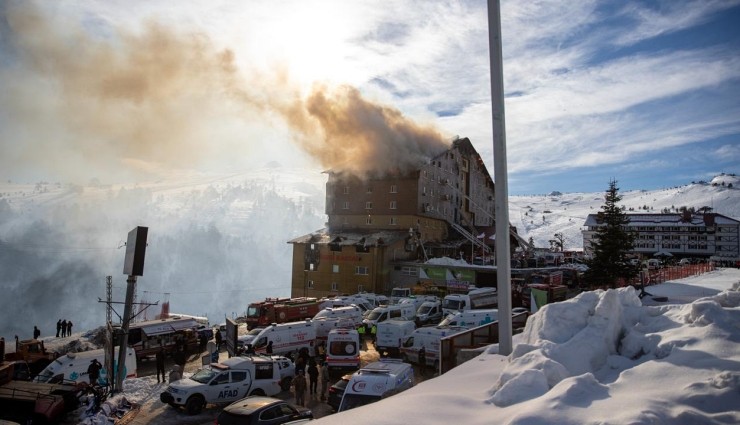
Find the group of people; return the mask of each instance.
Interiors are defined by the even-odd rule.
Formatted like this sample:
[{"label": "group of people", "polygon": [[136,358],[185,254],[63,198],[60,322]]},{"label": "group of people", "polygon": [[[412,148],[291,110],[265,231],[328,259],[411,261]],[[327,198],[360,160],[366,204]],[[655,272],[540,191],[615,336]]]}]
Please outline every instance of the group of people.
[{"label": "group of people", "polygon": [[[320,364],[316,362],[313,358],[309,358],[307,362],[303,356],[299,356],[295,363],[296,373],[292,383],[292,388],[295,396],[296,404],[300,406],[306,406],[306,393],[312,396],[319,396],[319,400],[325,401],[330,381],[329,371],[327,362],[319,360]],[[321,381],[320,394],[318,391],[318,382],[321,375]],[[306,375],[308,375],[308,383],[306,380]]]},{"label": "group of people", "polygon": [[369,335],[373,345],[376,341],[377,329],[377,325],[373,323],[370,327],[366,323],[362,323],[357,329],[359,336],[362,341],[366,335]]},{"label": "group of people", "polygon": [[65,320],[59,319],[56,326],[56,338],[63,337],[67,337],[71,335],[73,324],[71,320]]}]

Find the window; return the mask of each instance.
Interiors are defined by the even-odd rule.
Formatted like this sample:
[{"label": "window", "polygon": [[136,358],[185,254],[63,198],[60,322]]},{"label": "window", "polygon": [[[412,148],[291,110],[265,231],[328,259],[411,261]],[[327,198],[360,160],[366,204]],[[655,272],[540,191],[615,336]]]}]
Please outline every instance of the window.
[{"label": "window", "polygon": [[307,282],[307,286],[309,289],[313,289],[314,287],[314,281],[312,280],[308,280]]},{"label": "window", "polygon": [[365,210],[366,209],[372,209],[372,202],[366,202]]},{"label": "window", "polygon": [[397,218],[395,217],[390,217],[389,220],[389,225],[397,225]]},{"label": "window", "polygon": [[356,270],[355,274],[358,275],[368,275],[368,267],[364,266],[356,266]]},{"label": "window", "polygon": [[392,209],[397,209],[397,201],[393,200],[395,201],[390,201],[389,208]]},{"label": "window", "polygon": [[401,268],[401,274],[407,276],[418,276],[418,268],[414,267],[405,266]]},{"label": "window", "polygon": [[339,273],[339,265],[332,265],[332,272],[335,273]]},{"label": "window", "polygon": [[247,376],[247,375],[246,371],[232,371],[231,374],[231,382],[240,382],[245,380]]},{"label": "window", "polygon": [[358,290],[357,288],[358,293],[364,292],[364,285],[360,285],[362,284],[358,285]]},{"label": "window", "polygon": [[349,194],[349,186],[345,186],[343,190],[344,195],[345,194]]},{"label": "window", "polygon": [[372,225],[372,219],[369,215],[366,219],[366,225]]},{"label": "window", "polygon": [[336,282],[332,282],[331,285],[331,291],[338,291],[338,284]]},{"label": "window", "polygon": [[264,363],[255,363],[255,379],[273,379],[273,362],[266,362]]},{"label": "window", "polygon": [[344,201],[343,204],[343,209],[347,210],[349,209],[349,205],[350,205],[349,201]]},{"label": "window", "polygon": [[372,194],[372,189],[373,188],[369,187],[366,189],[366,193],[368,194]]},{"label": "window", "polygon": [[390,189],[390,193],[398,193],[397,190],[397,185],[393,184],[395,185],[391,185]]}]

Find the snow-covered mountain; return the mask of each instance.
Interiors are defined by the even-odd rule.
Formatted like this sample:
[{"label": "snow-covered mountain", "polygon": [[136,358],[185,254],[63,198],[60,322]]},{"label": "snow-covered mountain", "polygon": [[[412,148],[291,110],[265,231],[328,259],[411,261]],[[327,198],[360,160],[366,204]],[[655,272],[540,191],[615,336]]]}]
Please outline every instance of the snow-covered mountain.
[{"label": "snow-covered mountain", "polygon": [[[105,319],[105,276],[113,276],[113,301],[124,300],[123,246],[127,233],[136,226],[150,227],[144,274],[137,283],[138,302],[171,302],[171,311],[208,316],[213,324],[244,311],[249,302],[269,296],[289,296],[292,247],[286,241],[324,226],[326,219],[324,209],[326,176],[317,169],[289,169],[274,163],[266,167],[245,172],[213,174],[184,173],[153,182],[127,185],[106,185],[96,181],[84,186],[44,182],[28,183],[0,182],[0,285],[4,296],[0,298],[0,336],[29,338],[34,325],[38,325],[44,336],[52,333],[57,319],[73,320],[77,329],[91,329],[101,325]],[[587,215],[598,211],[603,203],[603,193],[568,193],[564,187],[561,193],[510,197],[510,221],[525,239],[532,237],[537,246],[547,247],[554,233],[564,233],[566,249],[582,247],[581,227]],[[629,209],[659,213],[666,208],[711,206],[715,212],[740,219],[740,179],[733,175],[721,175],[708,182],[700,182],[667,189],[622,192],[622,204]],[[155,305],[140,316],[151,318],[160,310]]]}]

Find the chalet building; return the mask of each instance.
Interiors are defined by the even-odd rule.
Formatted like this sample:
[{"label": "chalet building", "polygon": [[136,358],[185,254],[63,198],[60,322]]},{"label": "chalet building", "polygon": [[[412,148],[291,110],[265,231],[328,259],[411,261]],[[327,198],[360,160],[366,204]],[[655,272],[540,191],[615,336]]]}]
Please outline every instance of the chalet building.
[{"label": "chalet building", "polygon": [[[715,213],[693,213],[687,212],[670,214],[627,214],[629,221],[626,229],[637,233],[633,253],[645,256],[652,256],[659,252],[666,252],[677,258],[701,258],[722,261],[740,261],[740,221]],[[582,230],[584,251],[587,256],[592,255],[591,242],[596,229],[602,225],[597,214],[589,214]]]},{"label": "chalet building", "polygon": [[475,257],[477,253],[490,256],[495,239],[481,236],[493,233],[494,219],[494,184],[481,158],[468,139],[456,139],[449,149],[430,159],[416,169],[363,179],[345,174],[329,171],[326,187],[326,201],[327,227],[289,241],[293,246],[292,281],[292,296],[329,296],[344,293],[368,292],[387,293],[397,284],[391,277],[406,270],[410,274],[419,272],[401,264],[425,261],[429,258],[446,256],[456,258],[462,256]]}]

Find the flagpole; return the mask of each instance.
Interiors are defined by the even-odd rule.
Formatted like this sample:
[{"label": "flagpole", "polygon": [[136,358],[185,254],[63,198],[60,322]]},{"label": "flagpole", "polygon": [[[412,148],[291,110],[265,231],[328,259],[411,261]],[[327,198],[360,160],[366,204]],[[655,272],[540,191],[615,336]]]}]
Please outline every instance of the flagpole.
[{"label": "flagpole", "polygon": [[492,113],[495,195],[495,208],[496,248],[499,338],[499,354],[508,355],[512,352],[511,284],[508,199],[504,101],[501,33],[500,0],[488,0],[488,15]]}]

